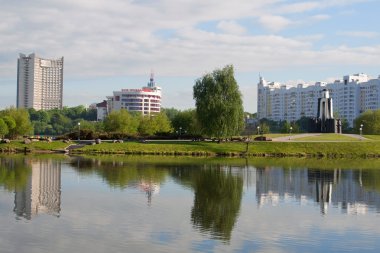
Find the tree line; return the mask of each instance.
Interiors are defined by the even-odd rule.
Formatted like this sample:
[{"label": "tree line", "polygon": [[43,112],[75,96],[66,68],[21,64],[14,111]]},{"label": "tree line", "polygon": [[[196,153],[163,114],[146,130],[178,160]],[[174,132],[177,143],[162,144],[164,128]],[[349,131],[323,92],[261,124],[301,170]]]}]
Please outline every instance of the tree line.
[{"label": "tree line", "polygon": [[[135,113],[125,110],[113,111],[101,122],[96,121],[96,109],[88,109],[83,106],[65,107],[61,110],[55,109],[43,111],[10,108],[0,111],[0,138],[8,137],[13,138],[24,135],[47,135],[52,136],[65,135],[75,139],[80,133],[81,139],[107,138],[144,137],[150,136],[187,137],[214,137],[220,139],[243,134],[248,135],[272,133],[308,132],[310,119],[303,117],[294,122],[278,121],[263,119],[252,125],[245,125],[244,120],[247,116],[253,115],[243,111],[242,96],[234,76],[234,70],[232,65],[228,65],[223,68],[204,75],[195,81],[193,88],[193,97],[195,101],[196,108],[181,111],[174,108],[163,108],[161,113],[144,116],[140,113]],[[349,128],[347,121],[343,120],[343,132],[352,132],[357,133],[361,126],[364,134],[380,134],[380,110],[365,112],[356,119],[353,128]]]}]

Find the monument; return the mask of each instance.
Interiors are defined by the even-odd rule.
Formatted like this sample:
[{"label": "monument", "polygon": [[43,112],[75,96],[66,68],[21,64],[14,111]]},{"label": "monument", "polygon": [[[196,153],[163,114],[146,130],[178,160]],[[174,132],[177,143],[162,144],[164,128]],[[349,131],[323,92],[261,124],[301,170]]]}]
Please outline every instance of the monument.
[{"label": "monument", "polygon": [[312,124],[314,127],[313,132],[324,133],[342,133],[341,127],[342,128],[341,120],[339,119],[334,119],[333,114],[333,102],[329,95],[329,91],[327,89],[323,89],[322,92],[322,97],[318,99],[318,111],[317,118],[313,119],[313,124]]}]

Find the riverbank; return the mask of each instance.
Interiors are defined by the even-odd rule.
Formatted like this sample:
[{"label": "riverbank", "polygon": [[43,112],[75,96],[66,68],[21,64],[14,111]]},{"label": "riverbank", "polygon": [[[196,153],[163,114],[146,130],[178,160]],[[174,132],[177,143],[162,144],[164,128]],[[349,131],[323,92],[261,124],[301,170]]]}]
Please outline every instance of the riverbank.
[{"label": "riverbank", "polygon": [[184,142],[176,141],[174,142],[158,142],[140,143],[136,142],[116,143],[104,143],[96,145],[90,145],[79,149],[71,150],[71,154],[131,154],[146,155],[207,156],[219,156],[238,157],[242,156],[271,157],[328,157],[332,158],[351,157],[380,157],[380,142],[286,142],[252,142],[248,143],[240,142],[227,142],[218,144],[214,142]]},{"label": "riverbank", "polygon": [[354,158],[358,157],[365,158],[380,158],[380,142],[374,141],[340,142],[252,142],[248,143],[244,142],[224,142],[220,143],[212,142],[164,141],[166,142],[154,141],[144,143],[138,142],[110,143],[104,143],[93,145],[86,145],[82,147],[68,151],[67,148],[69,144],[57,141],[52,143],[42,142],[35,142],[28,144],[24,144],[21,142],[13,142],[9,144],[0,144],[0,152],[23,153],[57,153],[70,152],[70,154],[122,154],[172,156],[208,156],[243,157],[241,156],[254,157],[317,157],[340,158]]}]

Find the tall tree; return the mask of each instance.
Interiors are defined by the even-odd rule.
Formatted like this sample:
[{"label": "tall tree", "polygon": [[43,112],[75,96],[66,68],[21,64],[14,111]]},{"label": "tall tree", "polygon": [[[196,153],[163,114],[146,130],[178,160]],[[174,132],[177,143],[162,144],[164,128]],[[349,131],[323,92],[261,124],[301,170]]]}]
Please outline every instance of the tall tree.
[{"label": "tall tree", "polygon": [[238,134],[243,130],[244,124],[244,112],[242,102],[242,97],[237,83],[234,77],[234,73],[233,66],[229,65],[221,69],[214,70],[213,73],[207,74],[197,80],[193,88],[193,96],[195,100],[197,117],[202,129],[203,133],[210,136],[215,136],[218,138],[230,136]]}]

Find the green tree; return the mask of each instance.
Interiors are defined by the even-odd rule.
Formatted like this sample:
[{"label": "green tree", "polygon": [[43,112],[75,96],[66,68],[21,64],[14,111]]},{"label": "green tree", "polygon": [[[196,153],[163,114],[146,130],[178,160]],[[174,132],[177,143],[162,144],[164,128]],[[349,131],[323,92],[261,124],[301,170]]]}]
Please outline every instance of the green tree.
[{"label": "green tree", "polygon": [[149,136],[154,135],[155,131],[156,128],[152,119],[148,116],[141,116],[139,121],[138,132],[141,136]]},{"label": "green tree", "polygon": [[184,130],[189,135],[201,135],[201,133],[198,121],[196,115],[196,110],[194,109],[190,109],[188,110],[180,111],[172,120],[172,126],[174,130],[178,131],[180,128]]},{"label": "green tree", "polygon": [[2,138],[9,132],[7,124],[6,124],[2,118],[0,118],[0,137]]},{"label": "green tree", "polygon": [[362,130],[363,134],[380,134],[380,109],[378,110],[374,110],[376,111],[369,110],[363,113],[358,117],[354,120],[354,132],[359,133],[359,128],[360,130],[361,125],[363,125]]},{"label": "green tree", "polygon": [[[12,107],[2,111],[3,118],[3,120],[4,116],[8,116],[13,119],[15,123],[15,127],[13,128],[12,128],[8,126],[9,132],[9,136],[12,138],[16,138],[17,136],[26,135],[32,133],[33,129],[33,128],[32,124],[30,120],[28,111],[25,109],[17,109]],[[8,121],[10,122],[9,118],[5,118],[4,122],[8,125]]]},{"label": "green tree", "polygon": [[244,112],[242,102],[242,97],[237,83],[234,77],[234,73],[233,66],[229,65],[222,69],[218,69],[209,74],[204,75],[203,77],[197,80],[193,88],[193,96],[195,100],[197,117],[204,133],[210,136],[215,136],[218,138],[230,136],[238,134],[244,129]]},{"label": "green tree", "polygon": [[7,115],[3,117],[4,122],[7,124],[8,130],[11,130],[15,128],[16,127],[16,123],[14,119],[15,118],[10,117],[12,116],[7,116]]},{"label": "green tree", "polygon": [[161,113],[155,115],[149,116],[141,116],[139,123],[138,131],[140,135],[145,136],[153,135],[159,133],[167,133],[172,131],[171,123],[167,116],[165,112],[161,112]]},{"label": "green tree", "polygon": [[162,108],[161,111],[166,113],[166,114],[170,121],[174,121],[173,120],[181,111],[177,109],[173,108]]},{"label": "green tree", "polygon": [[138,118],[133,116],[127,111],[128,110],[122,109],[118,111],[113,111],[105,118],[104,123],[103,122],[105,131],[110,132],[119,132],[125,134],[135,135],[137,133],[137,129],[139,124]]},{"label": "green tree", "polygon": [[158,133],[167,133],[172,131],[172,128],[171,123],[166,113],[164,112],[160,112],[160,113],[153,116],[153,123],[155,127],[155,134]]}]

